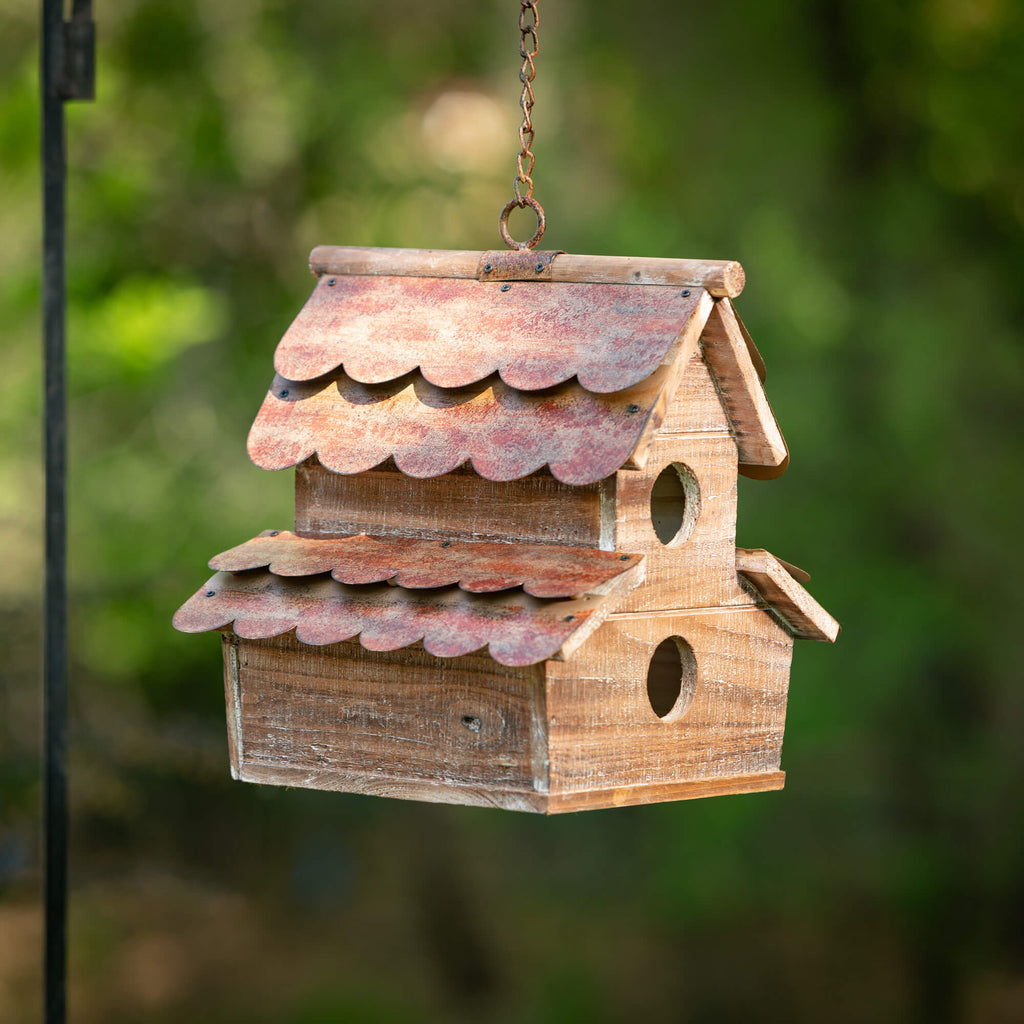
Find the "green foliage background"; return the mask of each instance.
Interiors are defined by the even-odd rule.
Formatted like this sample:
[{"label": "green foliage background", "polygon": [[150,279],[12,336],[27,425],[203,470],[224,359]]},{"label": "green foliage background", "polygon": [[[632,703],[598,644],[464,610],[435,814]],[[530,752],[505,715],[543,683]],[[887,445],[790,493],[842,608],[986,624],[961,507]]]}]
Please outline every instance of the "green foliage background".
[{"label": "green foliage background", "polygon": [[[535,181],[551,225],[544,245],[577,252],[740,258],[748,273],[740,308],[769,365],[769,393],[794,455],[780,482],[741,484],[740,544],[765,547],[813,571],[812,590],[845,626],[837,646],[797,645],[780,793],[548,819],[236,785],[227,779],[217,639],[174,634],[170,614],[203,578],[205,559],[265,527],[290,525],[290,475],[257,472],[245,458],[244,437],[269,379],[272,348],[311,288],[305,258],[314,243],[491,248],[513,173],[517,62],[513,3],[128,0],[100,7],[99,101],[69,108],[73,709],[72,1018],[76,1021],[420,1022],[819,1021],[1009,1022],[1024,1019],[1023,605],[1013,563],[1021,519],[1024,227],[1024,9],[1010,0],[734,0],[721,4],[542,0]],[[40,527],[39,205],[35,7],[18,0],[0,6],[0,314],[3,360],[0,612],[5,640],[0,697],[0,1018],[14,1023],[38,1019],[38,680]]]}]

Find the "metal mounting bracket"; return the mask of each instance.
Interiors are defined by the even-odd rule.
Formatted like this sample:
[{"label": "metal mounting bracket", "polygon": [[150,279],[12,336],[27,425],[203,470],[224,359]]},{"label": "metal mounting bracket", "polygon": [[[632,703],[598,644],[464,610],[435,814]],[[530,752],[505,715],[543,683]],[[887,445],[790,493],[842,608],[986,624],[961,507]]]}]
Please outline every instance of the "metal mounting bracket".
[{"label": "metal mounting bracket", "polygon": [[74,17],[61,23],[61,44],[60,77],[58,85],[58,93],[61,99],[66,101],[95,99],[95,63],[96,45],[95,22],[89,18]]}]

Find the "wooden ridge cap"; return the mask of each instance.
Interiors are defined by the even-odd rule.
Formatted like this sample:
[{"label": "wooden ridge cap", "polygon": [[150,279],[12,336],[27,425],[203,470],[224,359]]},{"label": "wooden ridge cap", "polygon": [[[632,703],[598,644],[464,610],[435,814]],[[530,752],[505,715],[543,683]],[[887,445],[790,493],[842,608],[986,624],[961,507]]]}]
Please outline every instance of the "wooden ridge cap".
[{"label": "wooden ridge cap", "polygon": [[[583,283],[604,283],[630,285],[663,285],[706,288],[713,296],[734,298],[742,292],[746,277],[741,264],[735,261],[592,255],[557,253],[548,261],[543,253],[544,263],[550,262],[550,276],[545,264],[544,280]],[[313,275],[378,275],[477,279],[484,251],[354,247],[346,246],[316,246],[310,254],[309,265]]]}]

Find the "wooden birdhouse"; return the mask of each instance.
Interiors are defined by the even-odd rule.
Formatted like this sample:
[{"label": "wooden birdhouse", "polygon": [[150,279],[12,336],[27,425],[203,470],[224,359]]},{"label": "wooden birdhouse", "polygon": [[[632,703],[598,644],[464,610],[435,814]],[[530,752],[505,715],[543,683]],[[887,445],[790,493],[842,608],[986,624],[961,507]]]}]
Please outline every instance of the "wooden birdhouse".
[{"label": "wooden birdhouse", "polygon": [[215,575],[176,613],[175,627],[186,632],[222,631],[231,769],[240,780],[551,813],[782,787],[780,760],[793,637],[834,641],[839,626],[804,590],[805,574],[768,553],[735,546],[737,475],[776,477],[788,463],[787,449],[763,391],[764,365],[730,301],[743,287],[743,270],[735,263],[577,256],[562,253],[425,251],[321,247],[311,255],[316,288],[276,349],[275,376],[248,438],[249,456],[265,470],[296,469],[294,530],[269,530],[211,560]]}]

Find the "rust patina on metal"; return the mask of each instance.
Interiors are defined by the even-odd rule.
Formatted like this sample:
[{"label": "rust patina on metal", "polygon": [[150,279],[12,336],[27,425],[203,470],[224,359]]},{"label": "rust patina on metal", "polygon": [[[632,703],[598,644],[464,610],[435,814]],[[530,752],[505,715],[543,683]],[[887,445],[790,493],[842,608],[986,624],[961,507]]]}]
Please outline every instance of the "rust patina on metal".
[{"label": "rust patina on metal", "polygon": [[545,545],[376,538],[362,534],[345,538],[315,539],[299,537],[289,531],[266,531],[259,536],[214,557],[209,563],[210,569],[235,572],[266,568],[275,576],[298,577],[330,573],[336,581],[353,586],[393,580],[396,586],[413,589],[458,586],[463,590],[480,594],[520,587],[533,597],[551,599],[597,594],[638,581],[643,556],[581,548]]},{"label": "rust patina on metal", "polygon": [[[478,474],[494,482],[522,478],[548,465],[554,477],[570,485],[590,484],[617,471],[629,460],[651,425],[658,426],[665,411],[666,391],[673,392],[678,380],[677,366],[666,363],[638,385],[606,395],[591,393],[572,381],[541,392],[520,392],[496,377],[459,389],[440,389],[417,373],[383,385],[360,384],[342,373],[305,384],[276,377],[250,431],[247,448],[254,464],[269,471],[293,467],[315,454],[325,469],[350,475],[371,469],[392,456],[399,471],[415,477],[436,477],[470,461]],[[678,362],[685,366],[690,347],[679,351]]]},{"label": "rust patina on metal", "polygon": [[531,391],[549,388],[575,377],[583,389],[599,393],[616,392],[645,380],[661,364],[678,335],[707,308],[701,301],[705,289],[543,281],[506,283],[437,277],[322,275],[308,301],[277,346],[274,369],[289,381],[311,381],[342,367],[347,377],[365,384],[386,383],[418,369],[428,382],[446,389],[473,384],[496,373],[513,389]]},{"label": "rust patina on metal", "polygon": [[610,596],[590,596],[583,599],[544,601],[518,591],[474,595],[456,587],[433,590],[411,590],[383,583],[349,587],[328,577],[289,578],[258,570],[239,574],[219,572],[177,611],[173,625],[182,632],[205,632],[229,627],[243,639],[263,639],[295,630],[296,639],[310,645],[326,645],[358,636],[363,648],[375,651],[397,650],[422,640],[426,651],[440,657],[457,657],[488,646],[494,660],[504,665],[523,666],[570,653],[605,619],[614,602]]}]

